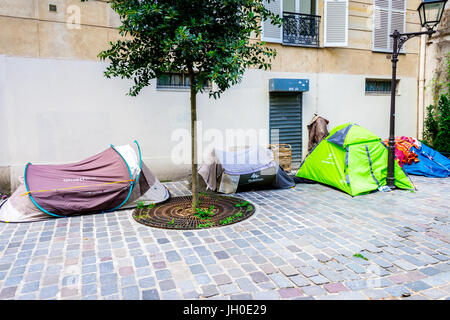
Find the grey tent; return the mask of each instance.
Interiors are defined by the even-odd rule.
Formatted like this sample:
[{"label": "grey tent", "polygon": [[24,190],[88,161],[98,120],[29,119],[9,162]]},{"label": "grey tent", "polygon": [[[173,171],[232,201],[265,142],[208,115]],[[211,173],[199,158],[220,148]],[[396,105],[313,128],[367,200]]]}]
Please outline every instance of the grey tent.
[{"label": "grey tent", "polygon": [[205,182],[208,189],[222,193],[232,193],[251,190],[264,189],[290,188],[295,186],[293,179],[284,171],[274,159],[272,151],[261,146],[250,146],[240,150],[230,151],[225,151],[215,148],[211,152],[209,156],[203,164],[199,168],[198,172]]}]

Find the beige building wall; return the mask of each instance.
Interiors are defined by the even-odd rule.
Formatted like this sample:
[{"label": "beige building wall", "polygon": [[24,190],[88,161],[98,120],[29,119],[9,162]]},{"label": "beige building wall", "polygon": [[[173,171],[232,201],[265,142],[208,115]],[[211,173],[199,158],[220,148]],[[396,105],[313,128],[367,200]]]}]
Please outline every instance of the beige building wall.
[{"label": "beige building wall", "polygon": [[[0,0],[0,54],[25,57],[88,60],[98,61],[97,54],[108,47],[109,42],[120,38],[116,28],[121,24],[118,17],[105,1],[91,0],[84,2],[77,0]],[[390,75],[390,63],[386,63],[386,54],[372,52],[372,30],[373,0],[349,1],[349,46],[344,48],[323,48],[323,0],[318,0],[318,14],[322,16],[320,24],[321,48],[292,47],[273,44],[269,44],[278,49],[278,55],[272,66],[272,71],[289,72],[313,72]],[[400,56],[398,75],[417,77],[419,40],[413,39],[406,43],[406,55]],[[420,0],[407,0],[406,32],[420,30],[417,10]],[[57,12],[49,12],[49,4],[56,4]],[[73,22],[80,22],[78,27]],[[76,19],[78,12],[80,19]]]},{"label": "beige building wall", "polygon": [[[136,139],[140,141],[145,162],[160,179],[174,179],[188,175],[190,165],[172,164],[171,159],[173,149],[179,141],[173,140],[172,133],[181,128],[190,129],[189,95],[187,91],[178,92],[157,90],[155,81],[136,98],[125,96],[131,82],[119,79],[104,79],[103,74],[106,64],[97,58],[98,53],[119,37],[117,29],[120,23],[117,16],[104,1],[54,0],[0,0],[0,109],[0,181],[9,175],[14,190],[26,163],[60,163],[77,161],[107,148],[111,143],[115,145],[129,143]],[[329,128],[347,122],[355,122],[364,126],[383,138],[388,136],[389,96],[365,95],[365,78],[391,78],[391,63],[386,53],[372,53],[372,0],[349,1],[349,45],[345,48],[315,48],[293,47],[271,44],[279,50],[271,71],[248,70],[241,83],[228,90],[219,100],[209,99],[206,94],[198,97],[198,118],[203,122],[203,129],[216,129],[222,132],[235,128],[267,130],[269,121],[269,100],[268,83],[270,78],[298,78],[310,80],[310,90],[303,94],[303,157],[307,149],[307,124],[316,112],[330,120]],[[417,135],[417,84],[419,53],[419,39],[413,39],[407,43],[406,54],[400,56],[398,71],[400,82],[397,98],[397,134],[413,136]],[[406,32],[419,30],[416,9],[420,1],[408,1]],[[319,0],[319,15],[323,16],[323,1]],[[49,12],[49,4],[56,4],[57,12]],[[322,46],[323,42],[323,17],[320,28]]]}]

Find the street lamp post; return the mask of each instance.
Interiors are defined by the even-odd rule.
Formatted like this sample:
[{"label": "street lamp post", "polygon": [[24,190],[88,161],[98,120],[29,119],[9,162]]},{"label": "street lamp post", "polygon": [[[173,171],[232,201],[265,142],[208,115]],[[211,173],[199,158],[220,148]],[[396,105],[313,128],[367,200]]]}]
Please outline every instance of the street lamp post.
[{"label": "street lamp post", "polygon": [[394,169],[395,163],[395,110],[396,78],[396,72],[399,52],[406,41],[414,37],[426,34],[430,37],[435,32],[434,27],[440,22],[447,0],[424,0],[418,8],[419,15],[422,27],[427,29],[426,31],[407,33],[401,33],[396,29],[390,36],[393,40],[393,51],[391,59],[392,65],[391,95],[389,136],[388,145],[388,170],[386,182],[389,188],[395,188],[395,173]]}]

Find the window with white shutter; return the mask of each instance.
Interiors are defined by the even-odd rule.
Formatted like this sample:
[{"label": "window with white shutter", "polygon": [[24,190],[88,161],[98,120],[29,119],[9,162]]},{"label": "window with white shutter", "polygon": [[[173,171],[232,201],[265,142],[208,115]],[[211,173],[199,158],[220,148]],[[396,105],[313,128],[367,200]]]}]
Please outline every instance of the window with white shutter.
[{"label": "window with white shutter", "polygon": [[[282,43],[282,28],[271,23],[270,18],[262,23],[262,33],[261,40],[264,41],[271,42]],[[283,13],[283,0],[272,0],[269,2],[264,0],[264,4],[267,9],[276,14],[282,17]]]},{"label": "window with white shutter", "polygon": [[[372,40],[372,50],[382,52],[392,52],[393,41],[390,36],[396,29],[401,33],[405,32],[406,9],[406,0],[374,0]],[[404,52],[404,47],[403,49],[399,52]]]},{"label": "window with white shutter", "polygon": [[324,0],[324,47],[342,47],[348,45],[348,0]]}]

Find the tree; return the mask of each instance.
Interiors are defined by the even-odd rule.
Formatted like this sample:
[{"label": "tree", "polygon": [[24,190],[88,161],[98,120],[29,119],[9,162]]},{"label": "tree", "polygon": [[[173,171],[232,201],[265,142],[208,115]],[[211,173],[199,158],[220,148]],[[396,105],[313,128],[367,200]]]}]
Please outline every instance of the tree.
[{"label": "tree", "polygon": [[423,141],[427,144],[441,153],[448,157],[450,154],[450,78],[450,54],[447,54],[446,59],[447,67],[446,72],[442,72],[440,76],[442,80],[433,79],[432,93],[435,98],[435,103],[428,106],[427,109],[427,113],[424,124]]},{"label": "tree", "polygon": [[204,92],[206,83],[214,83],[214,89],[209,89],[209,96],[216,99],[227,89],[233,85],[239,83],[246,69],[251,68],[267,69],[271,67],[270,61],[276,56],[276,50],[266,46],[264,42],[253,40],[261,34],[261,21],[269,20],[274,25],[281,26],[281,18],[265,8],[263,0],[109,0],[112,9],[120,16],[121,24],[119,31],[123,39],[110,43],[111,47],[98,55],[102,59],[107,59],[111,62],[104,73],[107,78],[116,77],[131,79],[135,82],[127,94],[137,96],[142,89],[150,84],[150,80],[171,72],[186,73],[190,80],[192,187],[192,210],[196,209],[198,202],[197,148],[196,123],[197,119],[196,108],[196,97],[198,93]]}]

